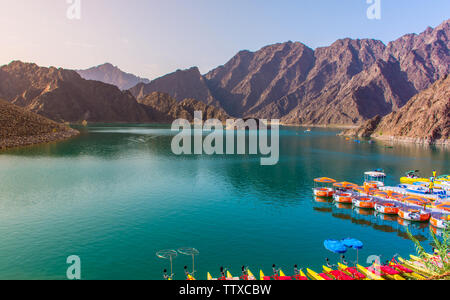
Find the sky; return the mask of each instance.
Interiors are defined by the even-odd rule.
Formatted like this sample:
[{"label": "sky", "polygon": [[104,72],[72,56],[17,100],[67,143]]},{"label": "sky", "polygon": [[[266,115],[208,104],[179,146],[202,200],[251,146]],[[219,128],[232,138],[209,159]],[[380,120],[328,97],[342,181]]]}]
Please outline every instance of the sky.
[{"label": "sky", "polygon": [[[387,43],[407,33],[420,33],[429,26],[435,27],[450,17],[450,0],[219,0],[0,0],[0,65],[7,64],[13,60],[37,63],[42,66],[53,66],[71,69],[83,69],[109,62],[126,71],[142,77],[152,79],[180,69],[198,66],[203,74],[225,63],[241,50],[255,51],[269,44],[290,41],[299,41],[312,48],[327,46],[340,38],[375,38]],[[367,12],[371,1],[381,1],[381,19],[368,19]],[[81,3],[79,20],[77,13],[77,1]]]}]

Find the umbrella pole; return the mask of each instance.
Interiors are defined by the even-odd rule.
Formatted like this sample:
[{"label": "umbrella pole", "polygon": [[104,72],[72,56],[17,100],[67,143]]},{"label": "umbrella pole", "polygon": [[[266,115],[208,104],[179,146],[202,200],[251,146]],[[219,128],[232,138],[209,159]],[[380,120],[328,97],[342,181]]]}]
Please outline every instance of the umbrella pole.
[{"label": "umbrella pole", "polygon": [[357,264],[359,264],[359,249],[357,249]]}]

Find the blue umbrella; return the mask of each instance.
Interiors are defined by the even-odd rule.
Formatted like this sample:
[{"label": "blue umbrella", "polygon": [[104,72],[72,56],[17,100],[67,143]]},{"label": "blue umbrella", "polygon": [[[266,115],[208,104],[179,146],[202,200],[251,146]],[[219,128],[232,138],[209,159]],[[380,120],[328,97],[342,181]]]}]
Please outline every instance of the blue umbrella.
[{"label": "blue umbrella", "polygon": [[347,252],[347,248],[341,241],[335,240],[326,240],[324,243],[325,248],[333,253],[342,254]]},{"label": "blue umbrella", "polygon": [[363,243],[360,241],[356,239],[352,238],[346,238],[341,241],[347,248],[351,248],[359,250],[363,248]]},{"label": "blue umbrella", "polygon": [[341,241],[347,248],[351,248],[356,249],[357,253],[357,262],[358,264],[359,256],[359,250],[363,248],[363,243],[360,241],[356,239],[352,238],[346,238]]}]

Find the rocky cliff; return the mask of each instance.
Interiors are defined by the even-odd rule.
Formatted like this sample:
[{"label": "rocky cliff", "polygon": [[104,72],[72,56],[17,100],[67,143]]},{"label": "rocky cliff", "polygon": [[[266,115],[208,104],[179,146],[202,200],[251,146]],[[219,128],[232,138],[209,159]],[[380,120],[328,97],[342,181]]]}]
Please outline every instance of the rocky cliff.
[{"label": "rocky cliff", "polygon": [[359,128],[348,130],[342,133],[344,135],[350,135],[362,137],[371,137],[380,139],[401,141],[430,144],[449,144],[450,132],[450,76],[446,76],[438,81],[429,88],[415,96],[401,109],[382,118],[378,116],[368,121]]},{"label": "rocky cliff", "polygon": [[179,70],[175,72],[154,80],[147,84],[141,83],[131,89],[130,92],[139,100],[154,92],[160,92],[168,94],[179,102],[185,99],[195,99],[209,105],[214,105],[219,106],[220,104],[212,95],[205,81],[198,68],[194,67],[187,70]]}]

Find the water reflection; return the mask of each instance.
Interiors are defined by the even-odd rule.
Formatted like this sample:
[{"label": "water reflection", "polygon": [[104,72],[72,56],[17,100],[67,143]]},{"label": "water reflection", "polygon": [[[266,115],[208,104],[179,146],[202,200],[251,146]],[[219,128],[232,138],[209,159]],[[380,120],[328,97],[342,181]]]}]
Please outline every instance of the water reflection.
[{"label": "water reflection", "polygon": [[[373,210],[355,208],[350,204],[336,203],[328,201],[322,198],[314,197],[313,209],[318,212],[330,214],[334,218],[347,221],[360,226],[370,227],[375,230],[391,234],[395,234],[403,239],[409,239],[405,229],[409,228],[415,238],[420,241],[427,241],[428,237],[425,234],[429,224],[427,223],[415,223],[404,220],[394,215],[386,215],[377,213]],[[439,231],[433,228],[434,233]]]}]

